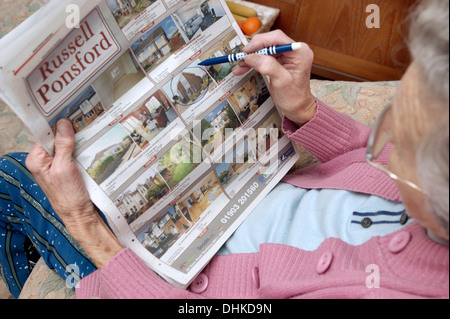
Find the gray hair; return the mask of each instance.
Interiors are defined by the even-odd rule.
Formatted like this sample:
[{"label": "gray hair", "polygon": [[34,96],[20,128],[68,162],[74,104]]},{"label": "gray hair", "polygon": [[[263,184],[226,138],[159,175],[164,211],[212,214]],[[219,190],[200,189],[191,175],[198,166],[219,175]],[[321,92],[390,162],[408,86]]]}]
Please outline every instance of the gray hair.
[{"label": "gray hair", "polygon": [[409,45],[414,61],[420,66],[428,94],[426,98],[430,103],[424,107],[437,109],[440,115],[432,130],[422,142],[417,151],[417,166],[419,180],[428,198],[428,207],[444,231],[449,235],[449,0],[423,0],[416,8],[411,26]]}]

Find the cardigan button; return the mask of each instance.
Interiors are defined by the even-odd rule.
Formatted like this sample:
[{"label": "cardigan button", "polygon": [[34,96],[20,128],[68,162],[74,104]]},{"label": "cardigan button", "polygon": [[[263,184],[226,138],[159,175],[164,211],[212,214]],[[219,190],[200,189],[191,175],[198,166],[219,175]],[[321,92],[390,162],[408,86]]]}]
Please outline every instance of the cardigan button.
[{"label": "cardigan button", "polygon": [[333,254],[332,253],[328,251],[323,254],[319,260],[316,270],[318,274],[322,274],[326,272],[329,268],[332,262],[333,256]]},{"label": "cardigan button", "polygon": [[389,243],[388,248],[389,251],[394,254],[398,253],[405,249],[406,247],[409,243],[411,239],[411,235],[410,233],[406,231],[402,231],[393,237]]},{"label": "cardigan button", "polygon": [[365,228],[369,228],[372,224],[373,223],[371,219],[367,217],[365,218],[361,221],[361,224],[364,229]]},{"label": "cardigan button", "polygon": [[199,294],[203,292],[207,289],[209,281],[208,276],[202,273],[192,282],[192,283],[190,286],[191,291],[195,293]]},{"label": "cardigan button", "polygon": [[258,267],[254,267],[252,273],[252,278],[255,285],[258,290],[260,287],[259,270],[259,268]]},{"label": "cardigan button", "polygon": [[408,221],[409,220],[409,216],[405,213],[401,215],[400,222],[401,225],[405,225]]}]

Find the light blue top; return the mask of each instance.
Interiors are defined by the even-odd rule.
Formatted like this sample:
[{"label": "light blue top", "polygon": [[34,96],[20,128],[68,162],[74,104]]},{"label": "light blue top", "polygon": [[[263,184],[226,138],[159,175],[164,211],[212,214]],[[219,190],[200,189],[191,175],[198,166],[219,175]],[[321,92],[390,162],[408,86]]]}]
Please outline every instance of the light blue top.
[{"label": "light blue top", "polygon": [[[396,203],[374,196],[341,190],[307,190],[283,183],[279,183],[263,200],[217,253],[221,255],[236,253],[251,253],[259,251],[259,245],[265,243],[275,243],[288,245],[309,251],[315,250],[325,239],[333,237],[338,238],[352,245],[359,245],[367,241],[374,236],[383,236],[396,231],[404,227],[400,222],[401,217],[405,214],[405,209],[402,203]],[[371,222],[371,227],[365,228],[360,223],[365,218],[369,218]],[[411,222],[411,217],[407,222]]]}]

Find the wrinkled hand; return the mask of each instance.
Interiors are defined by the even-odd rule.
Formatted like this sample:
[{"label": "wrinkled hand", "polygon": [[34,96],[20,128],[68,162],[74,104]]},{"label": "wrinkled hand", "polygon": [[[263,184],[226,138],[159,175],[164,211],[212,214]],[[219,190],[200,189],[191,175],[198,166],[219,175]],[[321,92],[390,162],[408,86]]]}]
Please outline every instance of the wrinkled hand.
[{"label": "wrinkled hand", "polygon": [[72,225],[72,218],[76,223],[95,217],[90,212],[95,209],[79,173],[78,169],[72,160],[72,154],[74,146],[74,134],[70,122],[63,120],[57,124],[57,131],[55,139],[55,153],[54,157],[49,155],[43,147],[37,142],[26,159],[26,165],[48,198],[53,208],[61,219],[69,222],[68,228]]},{"label": "wrinkled hand", "polygon": [[[270,91],[275,104],[284,114],[288,118],[297,124],[302,125],[309,121],[315,115],[317,108],[316,101],[310,90],[310,79],[313,60],[313,53],[309,47],[304,42],[302,48],[299,50],[283,53],[276,56],[250,55],[232,70],[235,75],[242,75],[252,68],[264,75],[270,76]],[[277,45],[281,45],[295,42],[280,30],[276,30],[268,33],[256,35],[244,49],[244,52],[249,53],[254,52],[265,47]]]},{"label": "wrinkled hand", "polygon": [[91,200],[77,167],[72,159],[72,155],[75,142],[75,137],[71,123],[66,120],[60,120],[57,125],[55,140],[55,155],[51,157],[40,144],[36,143],[26,160],[26,165],[49,200],[54,210],[62,220],[68,231],[79,243],[96,264],[100,268],[110,259],[123,248],[104,222]]}]

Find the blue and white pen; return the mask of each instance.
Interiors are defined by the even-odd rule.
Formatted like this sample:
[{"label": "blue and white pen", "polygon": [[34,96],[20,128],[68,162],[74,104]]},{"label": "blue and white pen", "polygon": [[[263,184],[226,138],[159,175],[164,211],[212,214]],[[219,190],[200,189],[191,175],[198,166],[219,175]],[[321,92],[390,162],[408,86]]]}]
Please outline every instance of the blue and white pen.
[{"label": "blue and white pen", "polygon": [[249,54],[241,52],[225,56],[214,58],[208,59],[204,61],[199,63],[199,65],[206,66],[225,63],[240,61],[245,59],[248,55],[252,54],[269,55],[273,55],[281,53],[286,52],[297,50],[302,47],[302,43],[293,43],[284,45],[268,47],[255,52]]}]

